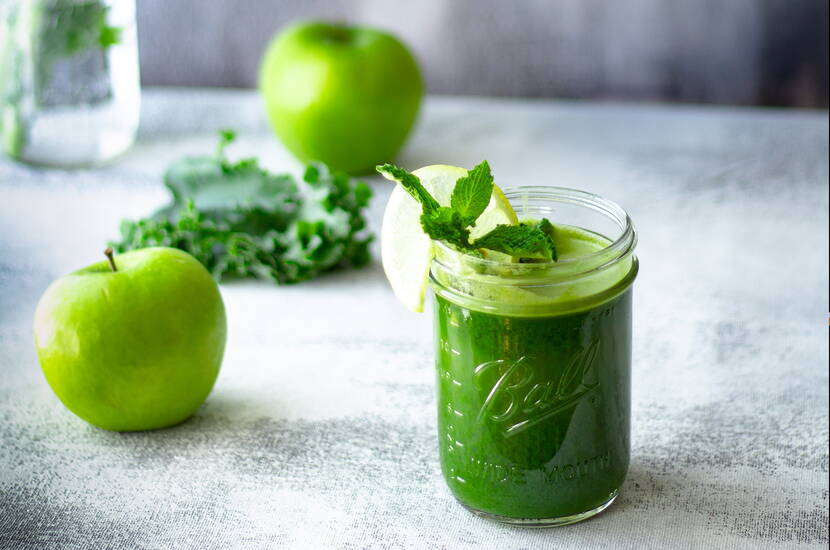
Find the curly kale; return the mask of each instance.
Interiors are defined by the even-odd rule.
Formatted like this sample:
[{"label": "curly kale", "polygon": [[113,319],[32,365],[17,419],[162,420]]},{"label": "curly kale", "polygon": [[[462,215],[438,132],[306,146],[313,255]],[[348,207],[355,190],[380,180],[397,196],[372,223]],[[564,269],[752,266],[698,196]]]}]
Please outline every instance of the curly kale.
[{"label": "curly kale", "polygon": [[233,132],[222,132],[218,153],[212,156],[188,157],[173,163],[164,175],[165,184],[172,194],[172,202],[149,218],[134,221],[124,220],[121,225],[121,241],[111,245],[119,252],[150,246],[168,246],[182,249],[197,258],[218,279],[253,277],[271,280],[279,284],[297,283],[338,268],[363,266],[370,262],[369,245],[373,237],[366,232],[364,212],[372,193],[365,183],[354,181],[344,174],[332,172],[322,164],[310,164],[299,182],[288,174],[275,175],[260,167],[256,159],[244,159],[234,163],[225,158],[224,146],[234,139]]}]

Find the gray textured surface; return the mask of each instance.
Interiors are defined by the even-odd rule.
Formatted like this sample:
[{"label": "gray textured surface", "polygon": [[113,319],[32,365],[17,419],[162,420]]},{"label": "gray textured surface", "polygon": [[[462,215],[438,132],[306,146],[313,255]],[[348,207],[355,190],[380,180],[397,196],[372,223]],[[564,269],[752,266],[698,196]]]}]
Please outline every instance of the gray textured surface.
[{"label": "gray textured surface", "polygon": [[282,26],[297,19],[316,18],[371,25],[392,30],[411,46],[422,64],[430,92],[476,95],[653,99],[712,103],[828,106],[828,4],[826,0],[632,0],[617,3],[604,0],[423,0],[419,2],[391,2],[384,0],[175,0],[138,0],[139,33],[144,83],[158,85],[255,86],[260,57],[270,37]]},{"label": "gray textured surface", "polygon": [[[146,97],[140,143],[118,163],[94,172],[41,171],[0,162],[0,548],[215,548],[258,547],[355,548],[822,548],[828,541],[828,113],[609,104],[430,98],[417,131],[399,160],[409,168],[437,161],[468,166],[487,157],[501,183],[551,183],[589,189],[618,201],[628,209],[640,229],[641,274],[635,292],[632,467],[620,498],[605,514],[583,524],[547,531],[510,529],[471,516],[452,500],[440,477],[436,448],[430,317],[405,312],[392,297],[378,264],[285,289],[252,282],[223,285],[231,329],[226,359],[215,390],[196,417],[178,427],[153,433],[115,434],[92,428],[65,411],[46,385],[36,362],[29,328],[36,299],[51,279],[98,259],[103,242],[115,235],[119,218],[144,214],[165,199],[158,178],[166,163],[182,154],[213,150],[215,128],[234,124],[243,136],[230,153],[263,155],[274,169],[296,168],[268,131],[257,97],[251,93],[151,91]],[[373,179],[376,190],[371,222],[377,228],[389,186]]]}]

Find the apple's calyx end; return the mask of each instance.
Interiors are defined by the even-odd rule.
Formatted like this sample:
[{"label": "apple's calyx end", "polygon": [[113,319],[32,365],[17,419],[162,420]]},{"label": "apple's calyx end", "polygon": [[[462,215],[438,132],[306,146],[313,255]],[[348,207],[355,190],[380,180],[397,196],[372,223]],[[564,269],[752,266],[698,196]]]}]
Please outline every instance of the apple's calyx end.
[{"label": "apple's calyx end", "polygon": [[112,247],[107,247],[104,252],[104,253],[108,260],[111,268],[113,272],[117,272],[118,270],[114,260],[113,251]]}]

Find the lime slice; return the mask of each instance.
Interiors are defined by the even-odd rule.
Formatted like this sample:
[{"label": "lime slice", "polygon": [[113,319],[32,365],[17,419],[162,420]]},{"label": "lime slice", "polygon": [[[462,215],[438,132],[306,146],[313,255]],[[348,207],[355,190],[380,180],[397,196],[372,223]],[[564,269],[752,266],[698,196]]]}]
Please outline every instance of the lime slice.
[{"label": "lime slice", "polygon": [[[381,231],[381,254],[384,271],[397,298],[410,310],[418,312],[422,311],[433,251],[432,241],[423,231],[420,223],[421,205],[400,186],[396,185],[386,206]],[[412,172],[441,206],[448,206],[455,183],[458,179],[467,175],[467,169],[445,165],[431,165]],[[501,190],[495,184],[490,202],[471,230],[472,238],[483,235],[499,224],[518,224],[517,215]]]}]

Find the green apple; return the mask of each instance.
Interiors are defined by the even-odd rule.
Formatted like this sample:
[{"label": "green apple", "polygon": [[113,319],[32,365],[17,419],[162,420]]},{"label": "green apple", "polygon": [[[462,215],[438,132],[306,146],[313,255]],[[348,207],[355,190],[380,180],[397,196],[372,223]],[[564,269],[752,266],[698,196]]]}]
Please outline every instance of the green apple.
[{"label": "green apple", "polygon": [[223,356],[226,338],[225,310],[217,284],[203,266],[189,254],[174,248],[155,247],[131,251],[113,258],[109,249],[109,260],[94,264],[56,280],[43,294],[36,309],[34,324],[35,342],[42,370],[51,388],[68,409],[89,423],[105,429],[119,431],[149,430],[174,425],[190,417],[208,396],[218,375]]},{"label": "green apple", "polygon": [[416,61],[407,48],[394,36],[376,29],[318,22],[304,22],[285,28],[268,46],[260,68],[259,87],[265,101],[270,122],[287,149],[304,162],[321,161],[333,168],[351,173],[362,173],[373,169],[376,164],[391,161],[403,144],[415,121],[423,94],[423,81]]}]

